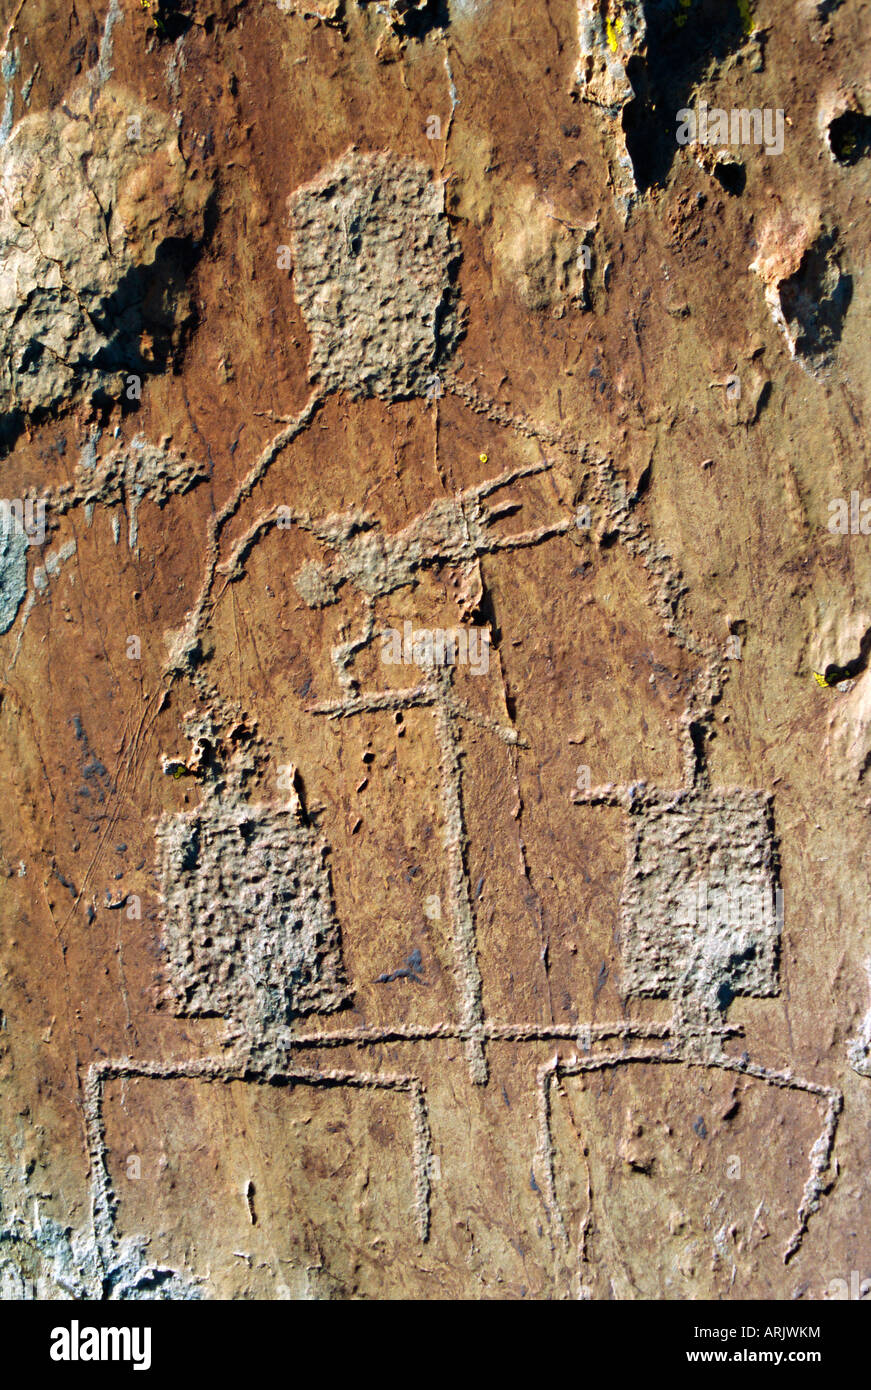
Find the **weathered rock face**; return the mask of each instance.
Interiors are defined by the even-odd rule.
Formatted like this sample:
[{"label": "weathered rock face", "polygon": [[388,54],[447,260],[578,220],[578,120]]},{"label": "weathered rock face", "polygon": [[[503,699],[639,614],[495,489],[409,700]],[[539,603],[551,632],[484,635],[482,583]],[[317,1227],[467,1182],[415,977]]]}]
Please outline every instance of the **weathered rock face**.
[{"label": "weathered rock face", "polygon": [[616,111],[636,95],[627,72],[632,60],[643,52],[647,34],[645,7],[642,0],[631,0],[623,4],[612,4],[610,0],[578,0],[578,25],[579,57],[576,78],[586,100]]},{"label": "weathered rock face", "polygon": [[313,18],[341,26],[346,18],[347,9],[369,7],[385,17],[389,23],[401,32],[417,32],[421,24],[438,18],[445,8],[442,0],[275,0],[280,10],[307,18]]},{"label": "weathered rock face", "polygon": [[125,1242],[115,1263],[106,1268],[93,1235],[71,1231],[50,1218],[39,1219],[31,1223],[15,1217],[0,1233],[0,1300],[120,1300],[191,1300],[201,1297],[198,1286],[175,1271],[148,1264],[142,1243]]},{"label": "weathered rock face", "polygon": [[852,277],[842,270],[838,257],[838,233],[824,228],[816,233],[804,227],[796,227],[783,239],[774,228],[768,228],[769,254],[763,252],[751,268],[759,272],[766,287],[765,293],[774,319],[784,334],[791,354],[811,371],[820,372],[831,365],[842,333],[844,318],[852,298]]},{"label": "weathered rock face", "polygon": [[206,184],[186,167],[172,122],[122,89],[109,86],[98,91],[84,86],[52,111],[24,117],[12,131],[0,154],[0,253],[5,268],[0,289],[0,413],[33,415],[74,399],[123,398],[127,376],[164,368],[189,314],[180,253],[183,244],[202,237]]},{"label": "weathered rock face", "polygon": [[[401,29],[406,28],[414,32],[416,23],[423,19],[435,17],[445,7],[437,0],[384,0],[384,6],[392,23]],[[365,4],[373,4],[376,0],[360,0]]]},{"label": "weathered rock face", "polygon": [[866,1173],[871,1101],[866,883],[871,764],[871,520],[867,252],[871,239],[867,12],[859,0],[406,0],[153,0],[150,6],[15,0],[0,21],[0,1016],[0,1298],[826,1298],[836,1279],[871,1268]]}]

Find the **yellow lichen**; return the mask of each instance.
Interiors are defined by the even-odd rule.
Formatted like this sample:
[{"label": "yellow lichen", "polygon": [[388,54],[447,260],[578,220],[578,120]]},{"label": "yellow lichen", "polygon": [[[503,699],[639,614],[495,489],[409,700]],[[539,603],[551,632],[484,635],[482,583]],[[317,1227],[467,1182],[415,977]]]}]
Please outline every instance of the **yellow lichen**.
[{"label": "yellow lichen", "polygon": [[623,21],[622,17],[618,17],[614,22],[609,15],[606,18],[606,34],[608,45],[612,52],[616,53],[618,44],[618,37],[623,28]]}]

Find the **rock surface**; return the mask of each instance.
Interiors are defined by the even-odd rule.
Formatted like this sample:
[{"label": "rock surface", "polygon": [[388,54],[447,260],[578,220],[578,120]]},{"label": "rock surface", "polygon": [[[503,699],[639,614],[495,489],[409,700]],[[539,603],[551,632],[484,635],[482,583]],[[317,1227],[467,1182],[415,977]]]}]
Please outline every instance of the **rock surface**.
[{"label": "rock surface", "polygon": [[0,154],[0,252],[4,265],[0,302],[0,409],[3,416],[44,412],[74,397],[90,400],[99,392],[121,399],[124,376],[164,367],[180,326],[189,312],[176,249],[202,229],[204,186],[191,182],[171,121],[123,90],[110,86],[100,89],[81,87],[51,111],[25,116],[12,131]]},{"label": "rock surface", "polygon": [[186,0],[140,4],[0,0],[0,415],[0,1005],[0,1298],[827,1299],[838,1281],[871,1278],[867,1169],[871,1090],[866,893],[871,755],[871,465],[868,460],[869,34],[864,0],[437,0]]}]

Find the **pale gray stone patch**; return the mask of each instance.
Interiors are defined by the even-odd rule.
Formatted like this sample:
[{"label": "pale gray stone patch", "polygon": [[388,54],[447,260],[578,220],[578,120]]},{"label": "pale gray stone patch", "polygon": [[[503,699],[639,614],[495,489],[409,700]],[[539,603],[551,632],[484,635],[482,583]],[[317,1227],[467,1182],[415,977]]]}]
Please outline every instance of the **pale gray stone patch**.
[{"label": "pale gray stone patch", "polygon": [[424,164],[384,155],[348,153],[311,183],[297,190],[290,200],[295,294],[311,337],[309,378],[327,392],[346,391],[355,397],[377,396],[387,400],[425,395],[434,371],[453,353],[462,331],[458,292],[451,279],[460,256],[445,214],[445,188]]},{"label": "pale gray stone patch", "polygon": [[778,994],[779,926],[776,909],[777,873],[770,800],[763,792],[743,790],[716,791],[643,789],[631,799],[627,865],[621,902],[621,945],[623,961],[623,986],[627,995],[678,998],[694,1002],[703,1013],[726,1007],[734,995],[769,996]]},{"label": "pale gray stone patch", "polygon": [[0,122],[0,146],[5,145],[11,132],[13,124],[14,102],[14,80],[19,70],[19,52],[17,48],[11,51],[4,52],[0,61],[0,72],[5,88],[3,112]]},{"label": "pale gray stone patch", "polygon": [[26,558],[28,539],[24,531],[13,522],[7,525],[0,518],[0,633],[6,633],[13,624],[27,589],[27,565]]},{"label": "pale gray stone patch", "polygon": [[295,1015],[333,1010],[343,1004],[346,993],[339,932],[326,862],[326,847],[293,807],[248,803],[236,792],[209,796],[198,810],[162,818],[156,830],[164,903],[163,919],[169,982],[180,1015],[216,1015],[242,1023],[253,1037],[289,1022]]},{"label": "pale gray stone patch", "polygon": [[117,1243],[107,1266],[90,1229],[73,1230],[50,1218],[37,1216],[32,1222],[15,1215],[0,1227],[0,1301],[107,1300],[111,1301],[198,1300],[202,1295],[197,1282],[182,1272],[146,1262],[146,1241],[139,1237],[127,1237]]}]

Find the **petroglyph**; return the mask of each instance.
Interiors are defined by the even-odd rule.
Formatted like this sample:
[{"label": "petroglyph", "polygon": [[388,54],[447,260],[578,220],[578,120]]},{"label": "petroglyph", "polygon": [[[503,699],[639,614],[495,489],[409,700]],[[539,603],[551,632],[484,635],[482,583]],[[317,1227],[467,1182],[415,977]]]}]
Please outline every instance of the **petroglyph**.
[{"label": "petroglyph", "polygon": [[[0,437],[9,494],[43,512],[34,557],[0,542],[0,781],[4,794],[0,971],[0,1298],[277,1297],[805,1297],[864,1258],[860,1170],[871,1038],[863,978],[861,830],[869,796],[868,548],[856,526],[825,526],[832,498],[864,496],[863,425],[868,382],[856,248],[868,243],[868,100],[859,78],[861,5],[803,0],[787,22],[772,0],[569,0],[271,0],[253,5],[105,4],[78,25],[44,0],[13,0],[0,39],[0,232],[6,275],[0,299]],[[682,107],[714,118],[732,110],[732,146],[681,141]],[[486,661],[445,657],[459,635],[480,634]]]},{"label": "petroglyph", "polygon": [[243,1023],[252,1039],[261,1037],[300,1013],[338,1009],[346,998],[338,927],[334,915],[325,846],[302,820],[296,805],[274,806],[247,802],[237,790],[208,795],[195,811],[163,818],[157,827],[169,979],[179,1014],[217,1015]]},{"label": "petroglyph", "polygon": [[415,1192],[414,1219],[418,1238],[423,1243],[429,1238],[432,1142],[424,1090],[415,1075],[334,1069],[314,1070],[274,1062],[257,1064],[249,1058],[241,1062],[227,1057],[168,1062],[144,1061],[126,1058],[104,1060],[90,1066],[85,1085],[85,1116],[91,1167],[93,1220],[96,1242],[105,1264],[110,1262],[118,1246],[115,1228],[117,1200],[108,1166],[104,1114],[105,1086],[113,1079],[150,1078],[168,1080],[187,1078],[219,1083],[237,1081],[266,1085],[284,1082],[319,1087],[347,1087],[369,1091],[393,1091],[409,1095],[411,1130],[411,1158]]},{"label": "petroglyph", "polygon": [[183,494],[208,477],[208,469],[196,461],[173,453],[163,445],[154,445],[137,436],[129,444],[116,447],[96,461],[92,468],[85,464],[77,466],[74,485],[62,485],[49,503],[60,514],[78,506],[85,506],[87,518],[92,517],[95,506],[121,504],[128,518],[128,545],[133,551],[138,543],[138,512],[142,501],[147,499],[162,508],[171,496]]},{"label": "petroglyph", "polygon": [[[257,517],[224,561],[215,559],[210,571],[229,582],[241,576],[246,555],[273,525],[297,525],[331,549],[328,563],[309,562],[295,576],[296,589],[313,609],[331,605],[347,583],[364,595],[365,624],[359,637],[332,650],[345,697],[309,710],[332,719],[414,708],[432,708],[441,752],[441,793],[458,1007],[458,1021],[429,1028],[348,1029],[318,1035],[284,1034],[292,1048],[452,1037],[462,1039],[472,1082],[487,1084],[486,1042],[493,1038],[590,1040],[607,1036],[662,1036],[671,1050],[660,1059],[712,1066],[732,1066],[721,1045],[733,1030],[720,1022],[734,995],[770,996],[777,993],[777,870],[770,799],[760,792],[710,790],[704,746],[728,670],[723,651],[700,642],[680,616],[685,587],[668,554],[651,542],[637,513],[638,493],[630,493],[608,460],[600,460],[586,480],[587,494],[600,515],[599,537],[616,536],[643,565],[651,580],[653,604],[669,637],[702,660],[680,724],[686,787],[671,793],[643,787],[596,789],[576,799],[624,806],[631,819],[621,935],[626,995],[670,996],[676,1005],[673,1024],[659,1030],[630,1025],[551,1027],[489,1022],[484,1015],[471,889],[457,728],[467,718],[512,746],[524,746],[520,734],[467,708],[453,693],[451,669],[433,671],[416,687],[358,694],[347,673],[355,655],[373,638],[375,599],[413,584],[428,565],[451,564],[468,573],[486,553],[538,544],[569,532],[573,523],[565,520],[503,538],[490,530],[495,519],[518,510],[513,501],[489,509],[483,500],[513,482],[548,470],[547,462],[505,472],[430,507],[399,533],[386,534],[375,517],[358,511],[314,521],[309,514],[275,506]],[[815,1152],[793,1244],[797,1249],[823,1187],[841,1095],[798,1078],[795,1087],[826,1095],[830,1104],[826,1143]],[[585,447],[499,410],[474,387],[447,376],[447,385],[477,410],[525,438],[538,438],[584,459]],[[281,447],[282,435],[265,450],[223,515],[230,516]],[[758,1068],[773,1084],[786,1085],[788,1074]],[[698,862],[709,872],[700,896]],[[290,436],[306,425],[301,417],[290,423]],[[319,405],[314,397],[304,412],[310,418]]]},{"label": "petroglyph", "polygon": [[289,200],[294,268],[293,288],[312,338],[309,377],[325,392],[346,391],[355,397],[376,395],[388,400],[425,394],[433,373],[451,356],[462,333],[458,294],[451,279],[460,255],[445,216],[444,187],[433,180],[427,166],[378,154],[361,155],[350,152],[311,183],[297,190]]},{"label": "petroglyph", "polygon": [[449,900],[455,957],[455,970],[461,1024],[466,1034],[466,1054],[472,1079],[476,1084],[486,1084],[488,1072],[484,1051],[482,984],[476,953],[475,927],[467,865],[467,837],[463,807],[461,766],[456,723],[464,718],[487,729],[511,747],[523,741],[512,727],[502,726],[474,712],[452,694],[452,667],[431,671],[420,685],[408,690],[390,690],[357,696],[311,708],[311,713],[337,719],[372,712],[384,712],[415,708],[432,708],[441,757],[441,791],[443,822],[443,843],[448,859],[450,894]]},{"label": "petroglyph", "polygon": [[[357,637],[336,644],[331,655],[341,685],[348,691],[357,686],[348,669],[357,653],[368,645],[374,634],[374,600],[405,587],[415,587],[421,571],[448,564],[460,569],[459,596],[482,591],[479,563],[482,556],[532,546],[573,529],[572,520],[555,521],[528,531],[500,536],[491,530],[494,522],[518,511],[520,504],[511,500],[490,508],[483,505],[484,499],[512,483],[547,470],[551,464],[545,462],[506,471],[449,498],[437,501],[399,533],[386,534],[377,518],[359,509],[318,520],[281,504],[260,515],[236,544],[228,559],[215,565],[214,572],[226,578],[223,589],[244,575],[244,562],[254,545],[273,527],[284,529],[294,526],[315,536],[335,557],[328,562],[307,561],[293,578],[299,596],[310,608],[323,608],[335,603],[344,584],[352,584],[364,597],[364,624]],[[199,621],[194,614],[190,623],[188,644]],[[205,584],[200,607],[205,608]]]},{"label": "petroglyph", "polygon": [[639,788],[629,794],[627,809],[629,818],[627,865],[621,904],[621,940],[624,988],[627,995],[671,997],[702,1017],[713,1017],[738,995],[769,996],[778,993],[777,960],[779,934],[775,910],[776,874],[771,803],[763,793],[750,791],[665,791]]},{"label": "petroglyph", "polygon": [[[562,1060],[557,1056],[538,1070],[538,1144],[536,1159],[541,1188],[558,1236],[565,1245],[570,1244],[564,1217],[557,1197],[552,1128],[552,1086],[560,1078],[635,1064],[683,1065],[718,1069],[755,1078],[775,1087],[793,1090],[819,1098],[827,1104],[824,1125],[809,1154],[809,1172],[796,1215],[796,1225],[783,1250],[783,1264],[788,1263],[800,1248],[811,1217],[818,1210],[827,1181],[839,1116],[843,1107],[843,1096],[839,1090],[796,1077],[789,1071],[780,1071],[755,1064],[746,1057],[732,1058],[721,1049],[717,1054],[701,1058],[682,1049],[680,1038],[670,1050],[645,1050],[629,1055],[625,1052]],[[583,1243],[585,1230],[582,1224],[579,1240]]]},{"label": "petroglyph", "polygon": [[491,532],[493,522],[518,510],[519,504],[510,501],[488,509],[482,501],[517,480],[544,472],[550,465],[543,463],[507,471],[461,492],[456,497],[437,501],[399,533],[385,534],[376,518],[359,511],[314,522],[306,516],[292,518],[301,528],[312,533],[337,556],[328,564],[308,563],[294,578],[299,594],[310,607],[321,607],[336,601],[341,586],[349,582],[372,599],[415,584],[420,570],[446,564],[467,567],[475,564],[482,555],[531,546],[572,529],[572,520],[555,522],[527,532],[500,536]]},{"label": "petroglyph", "polygon": [[[432,709],[440,752],[440,787],[458,1018],[426,1027],[351,1028],[312,1033],[284,1026],[279,1011],[271,1014],[268,1046],[302,1049],[455,1039],[462,1042],[472,1083],[488,1084],[487,1046],[493,1040],[576,1042],[587,1051],[604,1038],[662,1039],[663,1051],[590,1057],[576,1064],[577,1071],[647,1060],[740,1071],[771,1084],[820,1097],[827,1102],[826,1125],[810,1156],[810,1172],[784,1258],[794,1255],[826,1186],[841,1103],[840,1091],[724,1053],[724,1040],[742,1031],[723,1020],[732,998],[740,994],[767,998],[778,992],[777,963],[780,929],[776,848],[770,798],[760,791],[710,789],[705,746],[729,668],[725,652],[699,639],[681,616],[686,586],[668,553],[652,542],[638,513],[639,492],[631,493],[608,459],[599,460],[583,479],[586,496],[599,514],[598,543],[617,538],[648,572],[653,606],[666,632],[681,648],[700,659],[679,725],[686,786],[673,792],[637,785],[599,788],[576,799],[624,806],[629,819],[621,931],[626,996],[670,997],[675,1004],[672,1024],[539,1025],[491,1021],[485,1017],[471,886],[458,729],[464,719],[487,729],[508,746],[525,746],[520,733],[472,710],[455,696],[452,669],[430,671],[416,687],[360,693],[348,673],[356,654],[373,639],[375,599],[417,583],[421,571],[436,563],[456,566],[469,580],[482,555],[546,542],[569,532],[574,522],[563,520],[503,538],[491,530],[494,521],[517,510],[516,502],[488,508],[484,499],[520,479],[548,471],[549,462],[506,471],[429,508],[398,533],[386,533],[377,518],[358,510],[313,521],[310,514],[275,505],[255,518],[224,561],[217,558],[219,533],[284,446],[312,420],[321,404],[317,395],[265,450],[211,527],[212,555],[198,604],[179,640],[188,654],[204,619],[225,589],[210,597],[216,574],[227,584],[243,576],[246,556],[271,527],[292,525],[313,535],[331,551],[329,562],[309,562],[294,576],[297,590],[311,608],[328,607],[348,584],[363,594],[365,622],[358,638],[333,648],[333,661],[345,692],[341,699],[310,707],[310,714],[336,719],[416,708]],[[494,422],[585,461],[586,446],[500,409],[472,385],[446,375],[446,387]],[[550,1133],[542,1120],[538,1137],[547,1198],[559,1230],[559,1214],[553,1191]],[[170,677],[186,671],[202,694],[214,698],[197,662],[172,659]],[[250,1046],[265,1034],[250,1009],[241,1034]],[[229,997],[219,991],[216,1010],[227,1017]],[[546,1115],[550,1079],[544,1085],[540,1113]],[[562,1060],[539,1075],[562,1074]],[[705,888],[700,887],[699,864],[705,865]]]}]

